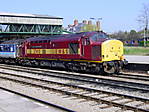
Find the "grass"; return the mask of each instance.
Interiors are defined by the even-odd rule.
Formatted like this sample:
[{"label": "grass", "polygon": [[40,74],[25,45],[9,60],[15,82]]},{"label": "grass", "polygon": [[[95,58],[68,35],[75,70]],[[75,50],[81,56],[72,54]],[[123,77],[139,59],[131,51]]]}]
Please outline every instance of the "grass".
[{"label": "grass", "polygon": [[129,47],[125,46],[124,49],[124,54],[127,55],[148,55],[149,57],[149,47]]}]

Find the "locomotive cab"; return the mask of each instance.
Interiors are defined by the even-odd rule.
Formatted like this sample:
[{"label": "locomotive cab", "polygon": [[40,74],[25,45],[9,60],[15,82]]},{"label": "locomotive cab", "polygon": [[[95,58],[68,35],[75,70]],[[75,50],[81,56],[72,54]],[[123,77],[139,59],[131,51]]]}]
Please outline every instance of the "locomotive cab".
[{"label": "locomotive cab", "polygon": [[90,52],[93,61],[94,60],[95,60],[102,65],[102,68],[104,72],[109,73],[119,73],[124,64],[127,64],[127,62],[124,58],[123,53],[123,43],[121,41],[114,39],[110,39],[109,35],[108,37],[104,32],[98,32],[94,33],[91,37],[90,35],[90,40],[91,54]]}]

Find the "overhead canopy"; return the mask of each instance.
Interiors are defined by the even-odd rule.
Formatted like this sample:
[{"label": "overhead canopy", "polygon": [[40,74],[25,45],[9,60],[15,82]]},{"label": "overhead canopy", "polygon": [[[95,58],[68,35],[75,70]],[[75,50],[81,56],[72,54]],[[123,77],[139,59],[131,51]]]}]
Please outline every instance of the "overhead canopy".
[{"label": "overhead canopy", "polygon": [[46,25],[62,25],[63,23],[63,18],[51,16],[45,15],[29,14],[24,14],[8,13],[0,13],[0,24],[38,24],[43,25],[41,24]]}]

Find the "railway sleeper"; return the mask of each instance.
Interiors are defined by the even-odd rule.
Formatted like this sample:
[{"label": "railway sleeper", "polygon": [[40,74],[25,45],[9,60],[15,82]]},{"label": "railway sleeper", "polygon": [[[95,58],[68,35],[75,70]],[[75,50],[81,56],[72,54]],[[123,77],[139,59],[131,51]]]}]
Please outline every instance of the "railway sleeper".
[{"label": "railway sleeper", "polygon": [[[122,107],[120,108],[125,108],[133,110],[137,109],[135,110],[143,110],[145,109],[137,108],[123,104],[122,104],[119,102],[120,103],[116,102],[112,102],[104,100],[100,98],[95,98],[90,96],[86,96],[82,94],[78,94],[70,92],[71,91],[60,90],[56,88],[44,87],[38,84],[36,84],[25,82],[23,80],[23,85],[24,84],[25,84],[29,85],[27,84],[32,85],[38,87],[42,87],[43,88],[52,90],[57,92],[64,93],[68,95],[72,95],[78,97],[88,99],[99,102],[107,103],[108,105],[117,106]],[[9,77],[9,80],[18,81],[16,82],[22,83],[22,81],[21,81],[14,79],[10,79]]]}]

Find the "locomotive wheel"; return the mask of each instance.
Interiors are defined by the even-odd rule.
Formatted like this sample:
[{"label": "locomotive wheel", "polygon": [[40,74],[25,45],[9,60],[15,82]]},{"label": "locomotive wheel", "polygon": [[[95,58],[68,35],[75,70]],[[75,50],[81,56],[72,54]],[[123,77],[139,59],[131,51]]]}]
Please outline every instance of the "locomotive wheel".
[{"label": "locomotive wheel", "polygon": [[107,63],[103,63],[103,71],[106,73],[111,74],[115,74],[113,73],[118,74],[120,72],[120,68],[118,64],[114,64],[113,66],[109,66]]},{"label": "locomotive wheel", "polygon": [[115,64],[115,72],[113,73],[118,74],[120,72],[121,68],[121,66],[120,68],[118,64]]}]

